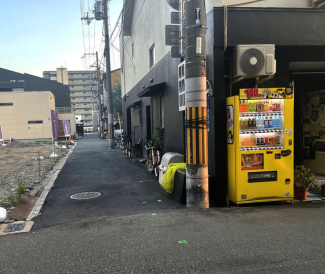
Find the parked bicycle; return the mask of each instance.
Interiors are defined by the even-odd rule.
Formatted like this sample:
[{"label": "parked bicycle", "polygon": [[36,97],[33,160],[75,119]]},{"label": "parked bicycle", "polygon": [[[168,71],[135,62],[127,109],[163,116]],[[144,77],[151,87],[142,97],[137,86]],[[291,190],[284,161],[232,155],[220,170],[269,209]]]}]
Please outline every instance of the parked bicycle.
[{"label": "parked bicycle", "polygon": [[121,136],[118,137],[114,139],[115,147],[117,149],[122,149],[122,145]]},{"label": "parked bicycle", "polygon": [[153,143],[154,140],[150,140],[146,146],[145,144],[145,147],[147,151],[147,165],[149,173],[151,173],[151,175],[154,171],[155,176],[158,177],[159,175],[159,167],[161,160],[161,152],[159,148],[154,146]]},{"label": "parked bicycle", "polygon": [[147,145],[145,145],[145,147],[147,151],[147,163],[148,171],[152,174],[154,171],[155,176],[159,178],[159,165],[161,164],[162,144],[162,140],[163,138],[161,129],[157,128],[156,127],[155,133],[155,137],[148,141]]}]

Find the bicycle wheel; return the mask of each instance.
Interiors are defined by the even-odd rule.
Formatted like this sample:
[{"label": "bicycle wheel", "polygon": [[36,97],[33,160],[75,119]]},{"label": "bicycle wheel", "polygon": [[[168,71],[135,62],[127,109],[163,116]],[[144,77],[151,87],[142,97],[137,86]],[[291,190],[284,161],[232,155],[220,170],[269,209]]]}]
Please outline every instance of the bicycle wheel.
[{"label": "bicycle wheel", "polygon": [[159,167],[158,158],[158,154],[156,153],[154,157],[155,157],[155,168],[154,166],[155,177],[157,177],[158,179],[159,175]]},{"label": "bicycle wheel", "polygon": [[128,143],[127,156],[129,158],[131,158],[131,147],[130,143]]}]

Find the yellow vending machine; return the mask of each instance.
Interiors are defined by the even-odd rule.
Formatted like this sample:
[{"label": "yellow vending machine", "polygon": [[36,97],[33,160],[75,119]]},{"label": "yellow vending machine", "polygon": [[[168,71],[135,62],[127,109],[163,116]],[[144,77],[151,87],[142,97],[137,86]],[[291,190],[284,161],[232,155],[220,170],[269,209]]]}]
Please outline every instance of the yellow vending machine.
[{"label": "yellow vending machine", "polygon": [[237,204],[272,201],[292,200],[294,195],[293,191],[294,187],[293,177],[294,169],[293,145],[294,119],[294,101],[293,90],[290,88],[257,88],[253,89],[240,89],[240,95],[227,98],[227,139],[228,161],[228,199]]}]

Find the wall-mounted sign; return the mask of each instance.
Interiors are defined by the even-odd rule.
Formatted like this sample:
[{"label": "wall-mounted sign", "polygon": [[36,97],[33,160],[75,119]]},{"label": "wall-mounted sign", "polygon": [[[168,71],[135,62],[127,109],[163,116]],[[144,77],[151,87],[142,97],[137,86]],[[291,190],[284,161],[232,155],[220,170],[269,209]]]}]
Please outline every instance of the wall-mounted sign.
[{"label": "wall-mounted sign", "polygon": [[165,28],[165,45],[179,45],[180,43],[181,32],[181,28],[180,25],[166,25]]},{"label": "wall-mounted sign", "polygon": [[290,88],[252,88],[248,89],[240,89],[240,99],[245,99],[243,100],[251,99],[255,100],[264,99],[289,99],[293,98],[293,90]]}]

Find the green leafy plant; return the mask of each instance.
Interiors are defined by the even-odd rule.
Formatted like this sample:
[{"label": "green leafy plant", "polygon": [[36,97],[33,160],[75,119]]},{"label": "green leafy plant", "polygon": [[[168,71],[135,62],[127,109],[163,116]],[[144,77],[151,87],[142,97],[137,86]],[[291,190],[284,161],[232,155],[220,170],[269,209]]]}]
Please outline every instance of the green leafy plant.
[{"label": "green leafy plant", "polygon": [[155,129],[155,131],[153,135],[152,134],[152,139],[154,139],[154,146],[160,148],[158,149],[162,149],[163,143],[162,131],[160,127],[158,126],[156,126]]},{"label": "green leafy plant", "polygon": [[314,173],[308,168],[307,168],[303,165],[298,165],[295,167],[294,176],[294,187],[296,188],[300,188],[304,190],[305,190],[310,187],[314,187],[315,186]]}]

